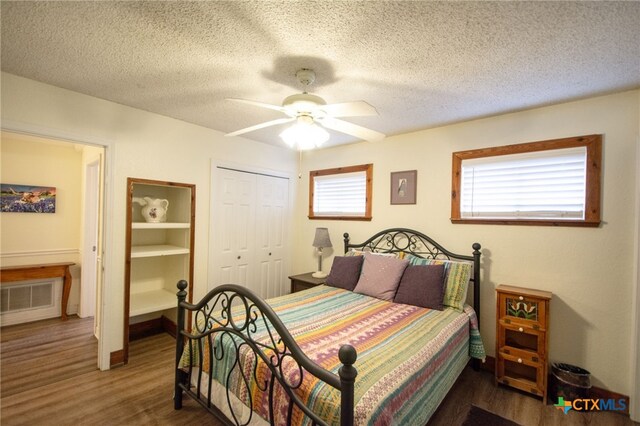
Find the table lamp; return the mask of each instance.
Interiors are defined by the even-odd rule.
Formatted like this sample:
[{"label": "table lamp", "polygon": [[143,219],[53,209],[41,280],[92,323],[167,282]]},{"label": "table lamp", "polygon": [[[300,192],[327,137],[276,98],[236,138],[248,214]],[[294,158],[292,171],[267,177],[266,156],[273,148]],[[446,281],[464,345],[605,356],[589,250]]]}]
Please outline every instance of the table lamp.
[{"label": "table lamp", "polygon": [[323,248],[328,248],[332,247],[329,233],[328,228],[320,227],[316,229],[315,237],[312,246],[318,249],[319,255],[318,270],[312,274],[312,277],[317,278],[324,278],[328,275],[322,271],[322,254]]}]

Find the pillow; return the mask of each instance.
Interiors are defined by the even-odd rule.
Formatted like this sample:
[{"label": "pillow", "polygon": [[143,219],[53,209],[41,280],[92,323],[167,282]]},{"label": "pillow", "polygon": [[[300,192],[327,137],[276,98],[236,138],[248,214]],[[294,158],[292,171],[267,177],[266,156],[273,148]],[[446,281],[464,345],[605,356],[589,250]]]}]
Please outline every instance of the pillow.
[{"label": "pillow", "polygon": [[363,256],[338,256],[334,257],[331,269],[325,283],[327,285],[352,291],[355,287],[359,279],[362,265],[364,260]]},{"label": "pillow", "polygon": [[445,293],[443,303],[446,306],[462,311],[465,304],[469,281],[471,277],[472,265],[471,263],[437,259],[426,259],[411,255],[407,255],[407,259],[411,265],[444,265],[445,271]]},{"label": "pillow", "polygon": [[405,269],[398,287],[397,292],[394,298],[394,302],[434,309],[442,311],[444,309],[443,302],[445,289],[444,282],[444,265],[418,265],[414,266],[409,266]]},{"label": "pillow", "polygon": [[365,251],[363,256],[364,260],[360,277],[356,286],[354,292],[378,298],[384,300],[392,301],[394,297],[403,273],[409,262],[406,260],[401,260],[394,257],[376,255]]}]

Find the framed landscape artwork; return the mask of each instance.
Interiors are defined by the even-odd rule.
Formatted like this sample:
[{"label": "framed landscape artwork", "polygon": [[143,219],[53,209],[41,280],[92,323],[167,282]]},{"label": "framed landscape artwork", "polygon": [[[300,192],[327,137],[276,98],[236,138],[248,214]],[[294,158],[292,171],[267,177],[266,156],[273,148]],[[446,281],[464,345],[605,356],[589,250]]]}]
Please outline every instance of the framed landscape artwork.
[{"label": "framed landscape artwork", "polygon": [[416,204],[417,176],[417,170],[393,172],[391,174],[391,181],[390,185],[391,189],[390,200],[390,204]]},{"label": "framed landscape artwork", "polygon": [[7,212],[32,213],[55,213],[56,205],[56,188],[54,187],[14,184],[0,184],[0,212]]}]

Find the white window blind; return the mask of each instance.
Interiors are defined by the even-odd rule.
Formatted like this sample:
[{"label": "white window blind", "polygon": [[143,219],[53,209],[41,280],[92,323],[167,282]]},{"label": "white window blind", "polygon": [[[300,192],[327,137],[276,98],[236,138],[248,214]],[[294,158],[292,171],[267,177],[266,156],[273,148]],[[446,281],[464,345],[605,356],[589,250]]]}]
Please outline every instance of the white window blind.
[{"label": "white window blind", "polygon": [[584,219],[586,178],[586,147],[579,147],[472,159],[462,161],[460,212],[462,218],[488,218],[495,219],[506,218],[535,219],[549,218],[573,220]]},{"label": "white window blind", "polygon": [[322,216],[364,216],[366,209],[366,171],[326,175],[322,176],[315,176],[314,181],[313,210],[315,215]]}]

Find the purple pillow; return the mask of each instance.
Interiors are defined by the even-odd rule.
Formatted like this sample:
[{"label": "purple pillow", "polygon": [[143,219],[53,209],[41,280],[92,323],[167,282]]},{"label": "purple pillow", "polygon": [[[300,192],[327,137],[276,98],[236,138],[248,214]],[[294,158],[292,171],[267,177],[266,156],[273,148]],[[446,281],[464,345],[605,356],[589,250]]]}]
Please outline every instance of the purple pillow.
[{"label": "purple pillow", "polygon": [[408,264],[407,260],[386,256],[382,256],[365,252],[363,256],[364,260],[360,277],[356,286],[354,292],[363,294],[385,300],[392,301],[403,273]]},{"label": "purple pillow", "polygon": [[444,275],[444,265],[417,265],[406,268],[402,277],[395,296],[394,302],[434,309],[442,311],[444,309],[443,302],[445,290]]},{"label": "purple pillow", "polygon": [[365,259],[361,256],[335,256],[330,272],[326,280],[326,284],[331,286],[345,289],[351,291],[355,288],[359,278],[363,261]]}]

